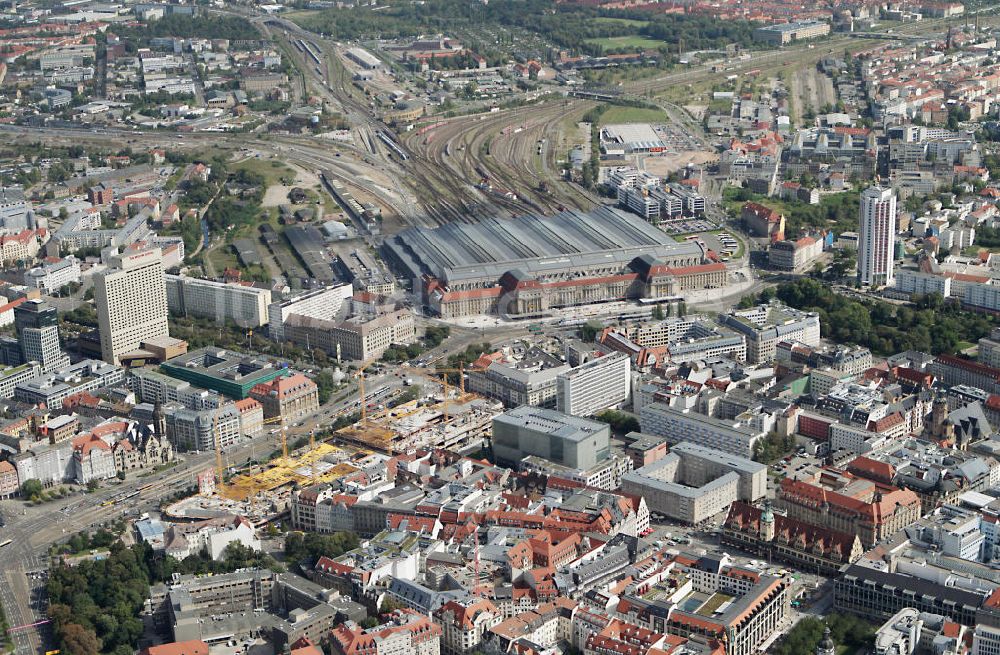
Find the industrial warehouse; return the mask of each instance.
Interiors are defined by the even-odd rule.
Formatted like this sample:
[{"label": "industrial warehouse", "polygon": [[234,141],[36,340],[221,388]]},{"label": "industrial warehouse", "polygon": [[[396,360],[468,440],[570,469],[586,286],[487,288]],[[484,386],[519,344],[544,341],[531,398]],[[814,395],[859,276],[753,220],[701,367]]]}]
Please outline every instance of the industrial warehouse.
[{"label": "industrial warehouse", "polygon": [[671,296],[687,289],[723,287],[727,282],[726,265],[712,260],[711,254],[694,242],[679,243],[639,218],[605,206],[588,213],[565,211],[550,217],[530,215],[508,220],[486,219],[474,224],[449,224],[436,229],[410,228],[386,240],[382,253],[398,274],[412,279],[414,289],[422,288],[425,303],[444,318],[495,313],[530,315],[552,308],[607,301]]}]

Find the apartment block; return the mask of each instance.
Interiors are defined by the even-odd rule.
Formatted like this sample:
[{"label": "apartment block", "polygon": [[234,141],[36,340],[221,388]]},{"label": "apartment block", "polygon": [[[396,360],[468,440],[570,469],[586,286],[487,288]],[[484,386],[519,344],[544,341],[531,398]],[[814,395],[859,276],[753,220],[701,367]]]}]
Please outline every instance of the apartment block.
[{"label": "apartment block", "polygon": [[271,303],[271,293],[269,289],[263,289],[236,283],[224,283],[176,275],[165,275],[168,308],[172,314],[213,319],[221,323],[231,322],[242,328],[255,328],[268,323],[268,308]]}]

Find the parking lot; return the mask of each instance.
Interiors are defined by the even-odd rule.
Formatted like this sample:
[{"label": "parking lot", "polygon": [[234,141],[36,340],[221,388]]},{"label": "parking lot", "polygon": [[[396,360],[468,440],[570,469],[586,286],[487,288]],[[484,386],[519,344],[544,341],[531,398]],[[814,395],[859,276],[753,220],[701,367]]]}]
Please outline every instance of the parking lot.
[{"label": "parking lot", "polygon": [[718,229],[719,226],[705,219],[697,218],[682,218],[662,222],[659,227],[666,233],[675,235],[702,232],[706,232]]}]

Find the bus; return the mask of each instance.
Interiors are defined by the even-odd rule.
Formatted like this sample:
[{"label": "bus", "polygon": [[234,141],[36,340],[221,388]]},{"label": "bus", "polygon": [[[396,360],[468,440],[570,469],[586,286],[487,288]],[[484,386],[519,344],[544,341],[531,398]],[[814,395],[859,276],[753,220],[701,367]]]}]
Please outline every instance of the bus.
[{"label": "bus", "polygon": [[0,543],[0,548],[4,547],[12,543],[12,539],[8,539]]}]

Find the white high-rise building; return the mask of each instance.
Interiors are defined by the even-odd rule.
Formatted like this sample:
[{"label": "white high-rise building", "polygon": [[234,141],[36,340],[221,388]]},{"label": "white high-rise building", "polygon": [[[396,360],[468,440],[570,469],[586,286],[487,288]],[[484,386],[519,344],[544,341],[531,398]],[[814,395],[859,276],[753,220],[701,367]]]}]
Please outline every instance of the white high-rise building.
[{"label": "white high-rise building", "polygon": [[102,357],[106,362],[117,365],[121,355],[138,349],[141,343],[156,337],[168,336],[168,313],[164,272],[161,252],[157,247],[145,250],[112,256],[109,269],[95,276],[94,296],[97,311],[102,353]]},{"label": "white high-rise building", "polygon": [[594,359],[559,375],[556,384],[556,398],[558,411],[575,416],[590,416],[609,408],[624,404],[631,395],[631,361],[628,355],[617,351]]},{"label": "white high-rise building", "polygon": [[892,189],[874,186],[866,189],[861,193],[860,204],[860,224],[858,244],[858,278],[861,284],[879,287],[893,284],[894,251],[897,228],[896,197]]}]

